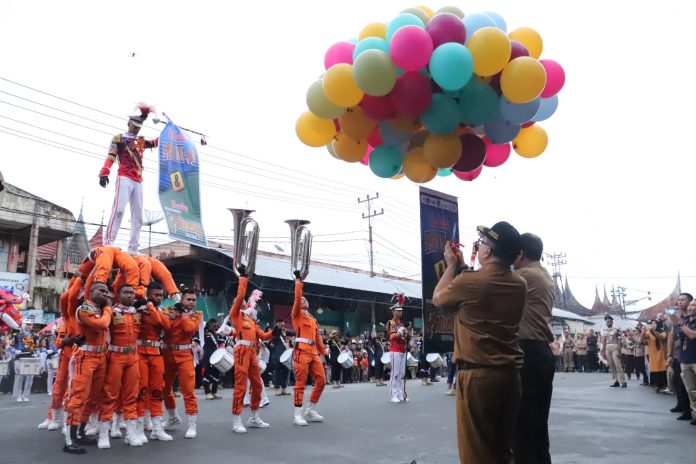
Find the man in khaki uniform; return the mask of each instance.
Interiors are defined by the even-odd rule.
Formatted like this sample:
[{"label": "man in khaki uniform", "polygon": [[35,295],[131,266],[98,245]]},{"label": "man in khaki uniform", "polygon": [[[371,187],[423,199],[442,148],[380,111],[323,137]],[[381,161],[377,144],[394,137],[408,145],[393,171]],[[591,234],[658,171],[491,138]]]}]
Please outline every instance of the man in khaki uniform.
[{"label": "man in khaki uniform", "polygon": [[578,372],[587,372],[588,367],[587,366],[587,339],[585,338],[585,334],[581,333],[576,334],[575,348],[576,352],[578,361],[576,368]]},{"label": "man in khaki uniform", "polygon": [[647,375],[645,364],[645,344],[642,325],[639,321],[634,332],[634,366],[637,378],[639,380],[642,373],[643,377],[643,381],[641,385],[648,386]]},{"label": "man in khaki uniform", "polygon": [[564,330],[563,353],[563,358],[564,372],[570,372],[575,370],[573,355],[574,350],[575,346],[575,342],[568,330]]},{"label": "man in khaki uniform", "polygon": [[609,315],[605,315],[605,320],[607,327],[604,332],[604,342],[602,350],[602,355],[607,359],[614,383],[609,387],[627,387],[621,362],[619,335],[620,331],[616,328],[613,327],[613,317]]},{"label": "man in khaki uniform", "polygon": [[456,384],[457,429],[460,463],[509,463],[513,460],[511,447],[521,393],[520,370],[524,360],[524,352],[519,348],[517,332],[526,299],[527,285],[523,278],[510,270],[521,250],[520,234],[508,222],[499,222],[491,228],[479,226],[478,257],[481,267],[480,271],[457,274],[464,266],[463,256],[459,248],[448,242],[443,253],[448,267],[434,290],[433,303],[447,312],[454,312],[454,349],[453,360],[459,367]]}]

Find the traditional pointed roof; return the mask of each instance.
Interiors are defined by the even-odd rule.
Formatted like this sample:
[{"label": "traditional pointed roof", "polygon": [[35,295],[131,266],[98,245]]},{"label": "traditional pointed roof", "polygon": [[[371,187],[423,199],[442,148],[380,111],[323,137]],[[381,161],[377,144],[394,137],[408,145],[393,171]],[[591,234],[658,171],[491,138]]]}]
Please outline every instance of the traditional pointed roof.
[{"label": "traditional pointed roof", "polygon": [[569,283],[567,275],[565,279],[565,284],[563,293],[565,300],[565,308],[561,308],[573,312],[579,315],[589,315],[593,312],[591,309],[584,306],[575,298],[570,288]]},{"label": "traditional pointed roof", "polygon": [[67,260],[66,260],[70,267],[69,272],[73,272],[73,266],[76,270],[77,267],[87,255],[91,249],[87,238],[82,211],[81,210],[75,225],[72,237],[68,238],[67,249]]},{"label": "traditional pointed roof", "polygon": [[638,318],[638,320],[646,321],[655,318],[660,313],[665,313],[668,308],[675,308],[678,296],[682,293],[681,288],[680,274],[678,274],[677,281],[674,290],[661,301],[654,305],[643,310]]},{"label": "traditional pointed roof", "polygon": [[604,290],[603,303],[608,306],[610,305],[609,299],[608,298],[606,289],[606,285],[604,285]]},{"label": "traditional pointed roof", "polygon": [[99,227],[93,236],[89,241],[89,245],[90,249],[93,249],[98,246],[102,246],[103,244],[103,225],[100,225]]},{"label": "traditional pointed roof", "polygon": [[595,293],[595,300],[591,309],[592,313],[596,315],[609,313],[612,307],[608,304],[608,300],[606,294],[606,288],[604,294],[604,302],[600,299],[597,287],[596,286]]}]

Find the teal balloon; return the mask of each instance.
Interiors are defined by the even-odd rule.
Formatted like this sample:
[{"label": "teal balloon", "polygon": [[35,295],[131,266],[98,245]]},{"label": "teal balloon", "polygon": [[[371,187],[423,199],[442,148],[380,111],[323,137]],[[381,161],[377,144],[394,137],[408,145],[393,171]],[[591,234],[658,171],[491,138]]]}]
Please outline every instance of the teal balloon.
[{"label": "teal balloon", "polygon": [[443,94],[437,93],[433,95],[431,105],[425,112],[421,114],[421,121],[428,131],[437,134],[444,135],[454,133],[459,124],[459,112],[457,102],[452,98]]},{"label": "teal balloon", "polygon": [[390,178],[398,174],[402,167],[403,160],[399,151],[396,147],[382,144],[374,148],[370,154],[369,161],[369,166],[372,172],[379,177],[384,178]]},{"label": "teal balloon", "polygon": [[389,52],[389,48],[387,42],[383,39],[379,37],[367,37],[359,42],[354,49],[353,54],[353,60],[354,62],[361,53],[367,50],[375,49],[380,50],[388,54]]},{"label": "teal balloon", "polygon": [[465,27],[466,33],[466,43],[469,39],[473,33],[480,29],[484,27],[497,27],[495,20],[490,16],[486,14],[482,13],[473,13],[463,18],[463,22]]},{"label": "teal balloon", "polygon": [[452,169],[450,168],[439,168],[437,172],[437,176],[442,177],[446,177],[452,174]]},{"label": "teal balloon", "polygon": [[495,23],[497,28],[507,33],[507,27],[506,23],[504,19],[499,13],[489,11],[485,11],[484,14],[492,18]]},{"label": "teal balloon", "polygon": [[541,98],[538,97],[528,103],[518,104],[512,103],[503,96],[501,96],[499,105],[500,109],[500,116],[504,119],[512,124],[516,124],[520,125],[529,121],[536,115],[540,108],[541,102]]},{"label": "teal balloon", "polygon": [[429,65],[429,69],[433,79],[443,90],[450,91],[454,91],[462,88],[467,84],[473,73],[473,58],[470,52],[464,45],[453,42],[448,42],[437,47],[432,53]]},{"label": "teal balloon", "polygon": [[394,87],[397,77],[396,67],[387,53],[374,49],[363,52],[354,62],[352,72],[354,81],[361,90],[367,94],[373,96],[383,96],[388,94]]},{"label": "teal balloon", "polygon": [[540,103],[540,107],[538,111],[532,120],[536,122],[543,121],[551,117],[555,112],[558,106],[558,95],[554,95],[548,98],[542,98]]},{"label": "teal balloon", "polygon": [[493,119],[499,112],[499,97],[495,90],[489,85],[477,80],[469,83],[463,91],[458,105],[460,121],[472,127],[487,123]]},{"label": "teal balloon", "polygon": [[414,25],[425,29],[425,25],[422,20],[415,15],[410,13],[402,13],[396,17],[388,24],[386,41],[389,42],[394,33],[400,28],[407,25]]}]

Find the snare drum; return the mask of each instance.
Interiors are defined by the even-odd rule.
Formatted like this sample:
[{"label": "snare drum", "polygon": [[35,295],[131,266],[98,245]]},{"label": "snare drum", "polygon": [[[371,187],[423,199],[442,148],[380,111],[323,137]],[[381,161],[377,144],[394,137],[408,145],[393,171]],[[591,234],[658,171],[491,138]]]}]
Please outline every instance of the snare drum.
[{"label": "snare drum", "polygon": [[444,361],[441,355],[437,353],[430,353],[426,355],[426,360],[430,365],[430,366],[434,368],[438,368],[442,366],[444,363]]},{"label": "snare drum", "polygon": [[15,361],[16,369],[16,373],[19,375],[39,375],[41,368],[41,363],[40,359],[32,358],[22,358]]},{"label": "snare drum", "polygon": [[267,363],[261,359],[259,359],[258,362],[260,373],[263,374],[267,368]]},{"label": "snare drum", "polygon": [[280,362],[288,368],[288,370],[292,371],[293,369],[293,349],[289,348],[282,353],[280,357]]},{"label": "snare drum", "polygon": [[407,366],[410,367],[417,367],[419,362],[418,359],[414,358],[410,352],[407,355]]},{"label": "snare drum", "polygon": [[381,361],[384,367],[389,368],[391,367],[391,357],[389,353],[387,352],[383,354],[381,358]]},{"label": "snare drum", "polygon": [[0,361],[0,377],[2,377],[9,374],[9,362],[7,361]]},{"label": "snare drum", "polygon": [[351,368],[354,366],[354,362],[353,357],[350,353],[342,353],[337,357],[337,362],[345,369]]},{"label": "snare drum", "polygon": [[210,358],[210,364],[216,368],[220,373],[225,373],[231,369],[234,365],[234,359],[232,353],[224,348],[220,348],[213,352]]},{"label": "snare drum", "polygon": [[56,370],[58,369],[59,361],[59,357],[58,355],[54,355],[53,357],[47,359],[47,364],[49,369]]}]

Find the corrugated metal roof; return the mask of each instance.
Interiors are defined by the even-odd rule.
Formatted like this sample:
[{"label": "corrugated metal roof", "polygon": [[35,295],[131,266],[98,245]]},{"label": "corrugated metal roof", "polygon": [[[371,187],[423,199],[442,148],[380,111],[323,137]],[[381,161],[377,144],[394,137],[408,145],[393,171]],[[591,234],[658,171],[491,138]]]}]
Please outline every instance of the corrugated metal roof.
[{"label": "corrugated metal roof", "polygon": [[[422,290],[420,282],[410,282],[378,276],[372,277],[357,270],[353,271],[325,266],[312,261],[309,274],[305,281],[306,283],[346,288],[384,294],[403,293],[410,298],[421,299]],[[262,276],[286,280],[293,280],[291,276],[289,257],[277,257],[258,254],[256,263],[255,274]],[[231,257],[233,253],[229,250],[215,249],[217,251]]]},{"label": "corrugated metal roof", "polygon": [[564,319],[567,319],[581,321],[588,324],[594,324],[594,321],[583,317],[575,313],[558,308],[554,307],[552,310],[552,316]]}]

